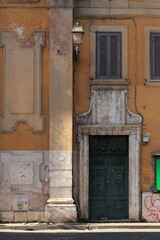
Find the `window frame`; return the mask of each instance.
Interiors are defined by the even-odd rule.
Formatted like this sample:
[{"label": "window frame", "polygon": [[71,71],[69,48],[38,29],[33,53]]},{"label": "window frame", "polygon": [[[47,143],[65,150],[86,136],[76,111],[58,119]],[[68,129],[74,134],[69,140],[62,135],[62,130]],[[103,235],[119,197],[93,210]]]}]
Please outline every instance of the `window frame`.
[{"label": "window frame", "polygon": [[[122,36],[121,32],[97,32],[96,35],[96,77],[100,79],[121,79],[122,65]],[[106,56],[107,59],[106,64],[106,70],[107,68],[106,75],[104,76],[100,76],[101,63],[100,54],[101,56],[100,47],[101,47],[100,40],[101,37],[107,37],[106,44],[108,54]],[[116,36],[118,40],[116,47],[117,47],[117,59],[116,57],[117,65],[117,75],[112,75],[111,70],[111,61],[108,60],[110,60],[111,52],[111,44],[112,46],[111,38],[113,37]],[[118,62],[119,60],[119,64],[118,66]]]},{"label": "window frame", "polygon": [[145,46],[144,60],[145,68],[145,72],[144,77],[145,77],[144,81],[145,85],[152,86],[160,86],[160,77],[152,77],[151,70],[151,59],[152,61],[151,52],[151,33],[160,34],[160,27],[156,26],[145,26],[144,29]]},{"label": "window frame", "polygon": [[[100,25],[96,26],[91,26],[90,29],[90,74],[91,84],[106,85],[104,84],[111,85],[124,85],[128,84],[128,26],[126,25],[120,26],[114,25],[116,26],[103,26]],[[110,79],[104,78],[97,78],[96,73],[96,51],[96,36],[99,32],[103,33],[110,32],[120,32],[121,34],[121,78],[116,79],[114,78]]]},{"label": "window frame", "polygon": [[158,80],[160,81],[160,75],[156,75],[156,64],[157,66],[155,59],[155,38],[157,35],[160,39],[160,33],[158,32],[154,33],[156,32],[150,32],[150,69],[151,81],[153,80],[151,79]]}]

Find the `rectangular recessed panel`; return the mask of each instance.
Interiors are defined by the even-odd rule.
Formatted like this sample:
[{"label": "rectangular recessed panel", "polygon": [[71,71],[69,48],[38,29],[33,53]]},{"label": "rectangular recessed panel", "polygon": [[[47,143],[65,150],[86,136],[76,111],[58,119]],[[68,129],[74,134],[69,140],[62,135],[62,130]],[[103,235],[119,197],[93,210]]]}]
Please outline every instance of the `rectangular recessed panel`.
[{"label": "rectangular recessed panel", "polygon": [[127,219],[128,217],[128,204],[126,200],[122,200],[118,199],[116,202],[116,200],[112,200],[109,205],[110,205],[109,212],[110,218],[115,219]]},{"label": "rectangular recessed panel", "polygon": [[101,196],[101,197],[105,196],[105,171],[103,170],[92,170],[90,177],[91,181],[92,194],[93,198],[95,196],[97,197]]},{"label": "rectangular recessed panel", "polygon": [[12,163],[10,171],[10,181],[11,185],[29,185],[33,184],[33,162],[16,162]]},{"label": "rectangular recessed panel", "polygon": [[110,206],[112,210],[117,212],[118,210],[118,212],[122,210],[123,211],[126,207],[127,203],[126,205],[126,201],[116,200],[118,201],[111,201],[111,205]]},{"label": "rectangular recessed panel", "polygon": [[105,208],[106,210],[106,205],[105,201],[99,200],[94,200],[89,204],[91,204],[90,209],[90,218],[93,219],[100,219],[105,218],[106,214]]},{"label": "rectangular recessed panel", "polygon": [[34,58],[33,49],[31,48],[17,48],[12,52],[11,57],[11,64],[10,87],[10,111],[13,113],[17,113],[21,114],[26,113],[33,113],[33,94],[34,68]]}]

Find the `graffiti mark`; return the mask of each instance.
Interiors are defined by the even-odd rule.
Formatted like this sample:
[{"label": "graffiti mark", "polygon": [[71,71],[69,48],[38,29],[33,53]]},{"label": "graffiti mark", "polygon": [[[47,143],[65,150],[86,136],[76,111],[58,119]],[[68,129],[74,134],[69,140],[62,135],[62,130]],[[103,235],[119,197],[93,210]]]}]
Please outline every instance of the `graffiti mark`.
[{"label": "graffiti mark", "polygon": [[157,193],[156,195],[156,199],[154,194],[150,194],[152,195],[148,195],[146,198],[145,196],[144,203],[145,208],[146,206],[148,217],[149,217],[153,220],[155,221],[155,220],[160,222],[160,195],[157,196]]}]

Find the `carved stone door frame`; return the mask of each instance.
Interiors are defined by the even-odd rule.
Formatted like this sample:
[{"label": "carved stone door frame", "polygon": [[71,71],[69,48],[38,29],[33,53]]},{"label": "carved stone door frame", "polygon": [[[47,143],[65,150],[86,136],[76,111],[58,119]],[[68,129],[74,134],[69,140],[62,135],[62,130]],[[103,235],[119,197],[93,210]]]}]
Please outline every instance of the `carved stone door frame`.
[{"label": "carved stone door frame", "polygon": [[81,219],[88,219],[89,215],[89,135],[129,135],[129,219],[134,220],[139,220],[140,216],[140,152],[139,147],[141,140],[141,126],[135,126],[129,125],[131,126],[109,126],[105,127],[83,126],[79,126],[78,133],[79,131],[79,145],[80,149],[79,154],[79,199],[81,214]]},{"label": "carved stone door frame", "polygon": [[140,148],[141,140],[142,118],[139,114],[131,112],[129,108],[127,99],[128,95],[126,86],[96,86],[92,85],[91,88],[91,97],[90,106],[88,111],[81,114],[77,115],[76,120],[78,125],[77,128],[77,133],[79,145],[79,159],[78,157],[79,165],[79,199],[81,214],[81,218],[87,219],[89,215],[89,147],[89,135],[125,135],[129,136],[129,219],[135,220],[139,220],[140,214]]}]

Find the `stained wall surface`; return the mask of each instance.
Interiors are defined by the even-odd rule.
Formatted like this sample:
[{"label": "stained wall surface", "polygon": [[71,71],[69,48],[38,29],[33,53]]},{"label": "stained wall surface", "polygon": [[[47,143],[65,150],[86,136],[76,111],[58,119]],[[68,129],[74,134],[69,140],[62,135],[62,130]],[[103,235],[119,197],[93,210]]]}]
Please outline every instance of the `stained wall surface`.
[{"label": "stained wall surface", "polygon": [[[19,221],[34,220],[45,221],[44,213],[47,200],[51,197],[51,203],[60,204],[64,201],[73,204],[72,188],[74,191],[74,198],[79,197],[78,176],[79,172],[78,165],[78,143],[76,115],[88,111],[90,104],[90,90],[93,85],[117,86],[121,85],[127,87],[128,101],[128,106],[131,111],[142,116],[142,137],[148,132],[150,136],[148,144],[141,141],[139,145],[140,155],[139,167],[140,173],[140,190],[143,194],[143,199],[149,194],[151,203],[154,198],[151,194],[155,188],[155,160],[151,152],[160,152],[159,137],[159,82],[151,82],[148,69],[150,62],[149,32],[160,32],[160,5],[159,0],[154,0],[154,8],[152,0],[123,0],[101,1],[91,0],[74,1],[74,10],[72,15],[72,1],[61,0],[57,1],[51,0],[28,1],[18,0],[2,0],[0,4],[0,101],[0,180],[1,184],[0,207],[2,211],[1,216],[2,221]],[[122,29],[124,26],[127,32],[123,46],[125,52],[126,46],[125,66],[123,65],[126,77],[121,83],[105,82],[94,79],[94,72],[95,66],[92,57],[96,48],[92,38],[93,29]],[[72,21],[81,23],[85,33],[78,60],[71,54],[72,50],[71,29]],[[55,169],[63,172],[65,177],[60,182],[58,177],[54,183]],[[143,217],[149,221],[146,216],[145,201],[142,201],[143,213],[139,212],[139,218]],[[64,189],[62,199],[54,193],[59,186]],[[51,184],[49,187],[49,160],[52,164],[52,170]],[[57,9],[57,6],[64,7],[65,15],[62,8]],[[72,172],[75,179],[72,184]],[[67,210],[71,210],[66,203]],[[72,129],[74,134],[74,140],[72,136]],[[74,219],[76,219],[74,206]],[[68,37],[64,38],[68,31]],[[59,16],[63,17],[60,22]],[[51,45],[49,39],[53,40]],[[72,82],[74,87],[72,92]],[[51,11],[50,4],[53,6]],[[65,19],[66,23],[61,22]],[[53,110],[52,114],[49,109]]]},{"label": "stained wall surface", "polygon": [[[0,74],[0,116],[1,128],[0,137],[0,170],[1,174],[0,181],[0,187],[1,191],[0,198],[1,221],[13,221],[17,222],[28,221],[45,221],[44,209],[49,197],[48,155],[49,145],[49,58],[49,27],[49,10],[46,8],[41,8],[40,5],[48,5],[48,1],[3,1],[0,2],[1,7],[0,10]],[[31,8],[35,3],[40,8]]]},{"label": "stained wall surface", "polygon": [[[90,89],[95,79],[91,74],[91,61],[92,42],[91,38],[93,26],[100,26],[104,27],[109,26],[114,28],[114,26],[127,26],[128,60],[128,68],[127,85],[129,109],[134,112],[140,114],[143,118],[142,133],[142,137],[149,132],[150,138],[148,143],[144,143],[142,139],[140,146],[140,187],[142,192],[151,195],[155,188],[155,159],[152,155],[152,152],[159,152],[160,148],[159,141],[160,141],[159,130],[160,125],[159,120],[159,114],[158,110],[159,106],[159,92],[160,84],[149,83],[147,73],[147,64],[150,64],[149,53],[150,49],[148,32],[159,32],[160,20],[158,16],[160,5],[158,1],[154,1],[154,6],[157,6],[157,10],[152,8],[153,1],[135,1],[119,1],[118,6],[113,4],[117,1],[102,1],[98,2],[92,1],[77,1],[76,15],[74,21],[82,23],[85,33],[78,63],[75,63],[74,84],[74,105],[75,115],[81,113],[88,111],[90,104]],[[141,213],[147,221],[151,220]],[[142,206],[145,210],[144,202],[142,200]],[[157,219],[152,218],[152,221],[158,221]],[[100,85],[103,84],[99,82]]]}]

